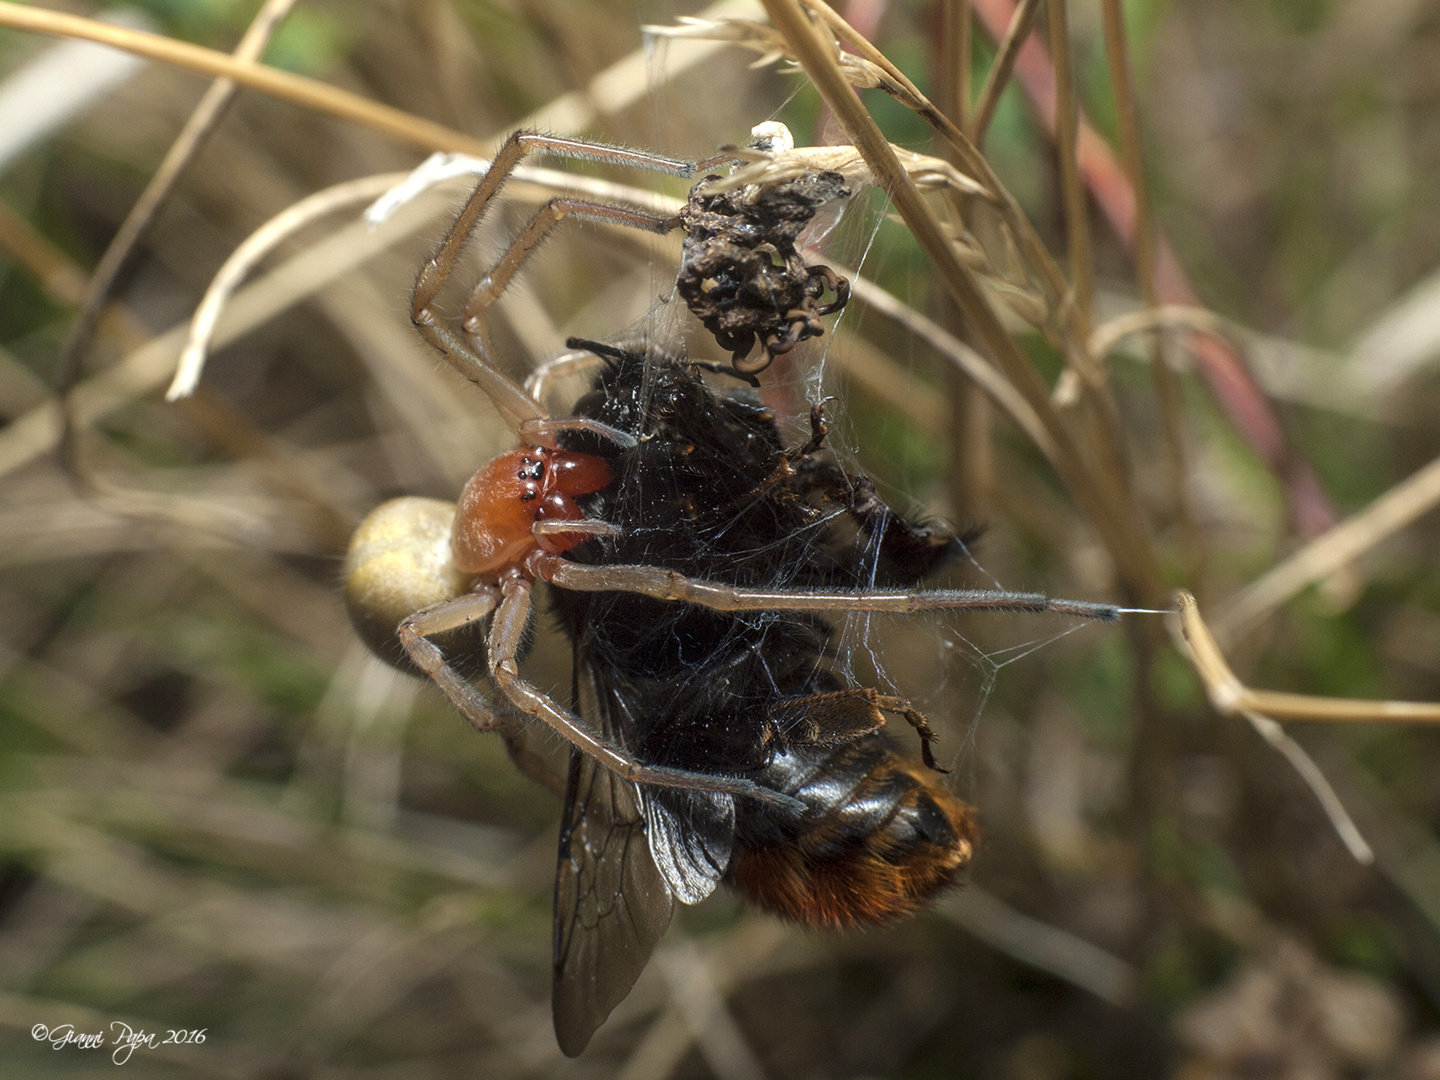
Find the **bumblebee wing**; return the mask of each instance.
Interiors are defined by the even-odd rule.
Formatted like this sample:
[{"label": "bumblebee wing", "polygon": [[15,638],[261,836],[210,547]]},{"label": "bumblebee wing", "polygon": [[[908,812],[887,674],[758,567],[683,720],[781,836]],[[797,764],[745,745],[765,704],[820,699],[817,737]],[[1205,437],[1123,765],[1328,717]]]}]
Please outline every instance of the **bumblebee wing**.
[{"label": "bumblebee wing", "polygon": [[[628,994],[669,923],[674,905],[672,894],[651,855],[641,794],[636,786],[597,764],[591,757],[572,752],[560,835],[554,911],[554,962],[552,1004],[557,1040],[564,1054],[574,1057],[583,1051],[595,1031]],[[582,711],[593,717],[594,692],[583,677],[581,687],[590,690],[588,703],[582,693]],[[599,725],[609,733],[610,723]]]},{"label": "bumblebee wing", "polygon": [[735,828],[735,797],[723,793],[667,788],[647,788],[642,792],[644,813],[648,824],[650,849],[655,863],[674,897],[689,906],[698,903],[714,891],[726,871],[734,844]]},{"label": "bumblebee wing", "polygon": [[[647,823],[650,854],[674,898],[688,905],[697,904],[715,890],[727,869],[734,843],[736,810],[732,794],[668,787],[642,787],[641,805]],[[628,746],[635,746],[637,730],[658,724],[667,725],[676,719],[666,708],[673,708],[673,689],[666,687],[667,704],[651,701],[631,683],[613,677],[611,673],[592,669],[590,673],[596,700],[608,726]],[[695,768],[695,762],[661,759],[653,763]]]}]

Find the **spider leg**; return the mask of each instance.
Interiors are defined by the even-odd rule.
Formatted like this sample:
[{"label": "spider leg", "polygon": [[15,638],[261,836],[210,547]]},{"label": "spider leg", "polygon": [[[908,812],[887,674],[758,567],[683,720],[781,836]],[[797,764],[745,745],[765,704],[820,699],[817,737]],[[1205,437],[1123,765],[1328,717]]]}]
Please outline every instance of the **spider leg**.
[{"label": "spider leg", "polygon": [[597,536],[616,536],[622,533],[621,528],[609,522],[593,519],[582,519],[578,520],[562,520],[536,521],[532,527],[532,534],[538,536],[571,533],[581,533]]},{"label": "spider leg", "polygon": [[526,422],[547,418],[543,406],[500,370],[491,359],[487,346],[482,342],[473,346],[441,323],[428,301],[422,306],[412,308],[412,321],[423,338],[443,356],[450,365],[475,384],[487,395],[513,429],[517,429]]},{"label": "spider leg", "polygon": [[598,566],[577,563],[545,552],[535,552],[525,559],[526,572],[562,588],[589,592],[631,592],[666,601],[682,601],[721,611],[764,610],[799,611],[868,611],[907,613],[929,610],[968,610],[1025,613],[1052,613],[1117,622],[1120,612],[1115,605],[1053,598],[1036,593],[1019,593],[994,590],[817,590],[751,589],[689,578],[675,571],[655,567],[619,564]]},{"label": "spider leg", "polygon": [[[564,157],[582,158],[689,176],[695,164],[644,152],[532,132],[515,132],[503,143],[437,248],[421,269],[412,294],[411,317],[420,334],[462,374],[476,383],[492,400],[513,425],[545,417],[544,407],[498,369],[482,332],[473,332],[469,343],[444,326],[433,304],[452,274],[465,246],[495,195],[527,153],[538,150]],[[480,315],[518,268],[552,224],[568,214],[655,230],[662,221],[638,211],[561,197],[547,204],[481,283],[466,306],[466,323],[481,326]]]},{"label": "spider leg", "polygon": [[491,625],[488,646],[491,675],[498,687],[517,709],[546,723],[579,750],[621,778],[641,784],[720,792],[751,798],[788,809],[804,811],[804,803],[743,778],[720,776],[640,763],[626,751],[594,734],[583,722],[526,681],[518,674],[517,655],[531,606],[532,584],[518,569],[502,572],[498,588],[502,598]]},{"label": "spider leg", "polygon": [[446,696],[477,731],[488,732],[515,725],[514,720],[497,716],[474,687],[456,672],[437,645],[429,640],[430,636],[472,624],[489,616],[501,602],[501,591],[491,586],[480,586],[471,591],[420,610],[402,620],[397,631],[400,641],[416,666],[431,678]]},{"label": "spider leg", "polygon": [[480,180],[442,241],[420,272],[412,298],[412,315],[417,316],[429,308],[452,272],[464,245],[483,216],[490,201],[527,153],[538,150],[564,157],[579,158],[642,168],[684,176],[693,173],[694,163],[639,151],[528,131],[518,131],[511,134],[496,153],[486,173]]},{"label": "spider leg", "polygon": [[560,418],[533,418],[518,424],[516,433],[522,443],[547,446],[553,448],[557,447],[556,435],[563,431],[583,431],[600,436],[621,447],[632,447],[638,444],[634,436],[602,422],[582,417]]},{"label": "spider leg", "polygon": [[545,202],[518,234],[492,268],[481,278],[472,291],[464,309],[463,328],[468,335],[475,337],[485,335],[484,312],[507,288],[511,279],[554,227],[567,217],[618,225],[663,235],[673,228],[672,220],[627,207],[568,196],[557,196]]},{"label": "spider leg", "polygon": [[525,386],[528,392],[542,403],[549,395],[555,382],[568,375],[591,371],[605,362],[602,358],[590,352],[578,350],[567,341],[567,352],[539,363],[527,378]]},{"label": "spider leg", "polygon": [[722,148],[722,152],[712,157],[694,162],[692,172],[688,175],[703,174],[721,166],[742,164],[746,160],[732,149],[727,151]]},{"label": "spider leg", "polygon": [[468,625],[486,617],[496,608],[500,598],[499,590],[486,586],[452,599],[432,605],[403,619],[398,629],[399,638],[416,666],[430,677],[477,732],[497,732],[503,739],[510,757],[525,775],[563,796],[563,781],[550,770],[542,757],[529,748],[521,734],[523,723],[515,718],[496,715],[478,691],[452,668],[429,636]]}]

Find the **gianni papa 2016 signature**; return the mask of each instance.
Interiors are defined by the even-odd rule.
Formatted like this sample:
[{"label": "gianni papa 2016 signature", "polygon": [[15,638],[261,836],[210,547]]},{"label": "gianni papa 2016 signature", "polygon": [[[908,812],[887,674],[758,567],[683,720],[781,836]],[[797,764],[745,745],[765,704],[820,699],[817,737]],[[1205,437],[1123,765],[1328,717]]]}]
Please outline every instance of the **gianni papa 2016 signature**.
[{"label": "gianni papa 2016 signature", "polygon": [[115,1065],[124,1065],[138,1047],[153,1049],[165,1044],[184,1045],[202,1045],[206,1039],[206,1029],[180,1029],[166,1030],[163,1039],[159,1033],[134,1028],[122,1021],[113,1021],[109,1026],[110,1030],[108,1042],[105,1031],[87,1032],[79,1030],[72,1024],[63,1024],[52,1027],[36,1023],[31,1032],[33,1040],[50,1043],[56,1051],[70,1046],[82,1050],[93,1050],[114,1047],[110,1058]]}]

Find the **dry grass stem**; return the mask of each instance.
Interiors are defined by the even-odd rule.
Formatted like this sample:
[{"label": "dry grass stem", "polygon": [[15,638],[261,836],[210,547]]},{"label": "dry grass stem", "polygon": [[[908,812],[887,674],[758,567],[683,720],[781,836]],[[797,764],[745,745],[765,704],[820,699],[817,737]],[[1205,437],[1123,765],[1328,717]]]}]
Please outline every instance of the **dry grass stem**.
[{"label": "dry grass stem", "polygon": [[1131,965],[1113,954],[1069,933],[1022,914],[983,889],[972,886],[943,900],[938,909],[941,914],[961,925],[978,937],[1027,965],[1052,974],[1119,1008],[1132,1008],[1137,1004],[1140,988],[1140,973]]},{"label": "dry grass stem", "polygon": [[1440,504],[1440,459],[1436,459],[1384,493],[1366,508],[1342,521],[1329,531],[1313,539],[1234,596],[1214,627],[1217,638],[1230,645],[1239,641],[1288,600],[1307,587],[1340,572],[1365,553]]},{"label": "dry grass stem", "polygon": [[996,54],[988,70],[971,119],[964,129],[976,146],[983,146],[985,137],[1001,95],[1009,84],[1016,58],[1029,33],[1041,0],[1021,0],[1005,32],[996,47]]},{"label": "dry grass stem", "polygon": [[1180,631],[1186,652],[1215,709],[1226,716],[1252,712],[1274,720],[1366,724],[1396,723],[1407,724],[1440,724],[1440,703],[1345,699],[1248,688],[1237,678],[1226,662],[1218,644],[1201,616],[1195,598],[1187,592],[1176,593]]},{"label": "dry grass stem", "polygon": [[[727,936],[723,946],[713,946],[700,956],[691,948],[683,961],[676,957],[661,957],[672,989],[665,1007],[657,1012],[618,1075],[625,1080],[646,1080],[671,1076],[683,1057],[697,1041],[716,1037],[711,1029],[719,1006],[739,987],[769,966],[774,956],[791,937],[778,925],[765,920],[748,919]],[[697,996],[686,999],[677,983],[692,977],[699,982]],[[722,1044],[732,1044],[737,1033],[730,1020],[719,1034]],[[747,1056],[739,1066],[752,1074],[756,1063]]]},{"label": "dry grass stem", "polygon": [[1110,550],[1118,571],[1142,603],[1154,606],[1163,592],[1154,559],[1132,510],[1120,493],[1118,476],[1088,468],[1069,431],[1050,403],[1048,391],[996,316],[970,272],[959,261],[935,219],[837,65],[830,48],[793,0],[767,0],[766,7],[808,74],[887,193],[909,228],[940,274],[941,280],[1000,368],[1038,416],[1058,451],[1054,460],[1068,487],[1084,505]]},{"label": "dry grass stem", "polygon": [[[1135,201],[1135,225],[1132,249],[1137,284],[1142,301],[1152,309],[1160,303],[1155,281],[1155,247],[1152,214],[1133,69],[1121,0],[1102,0],[1102,10],[1107,61],[1118,122],[1121,156]],[[1172,513],[1179,523],[1190,568],[1197,573],[1202,562],[1202,540],[1197,534],[1187,492],[1189,470],[1183,441],[1180,393],[1177,379],[1164,358],[1164,339],[1157,334],[1151,336],[1149,349],[1152,378],[1169,473],[1169,485],[1173,499]],[[1089,351],[1089,355],[1095,363],[1103,363],[1104,352]]]},{"label": "dry grass stem", "polygon": [[[749,184],[773,184],[819,170],[836,171],[853,183],[870,185],[876,183],[863,157],[853,146],[811,146],[776,152],[765,152],[736,148],[736,157],[749,162],[713,184],[709,190],[719,193],[732,191]],[[947,191],[954,195],[976,198],[995,205],[1000,198],[981,183],[942,159],[914,152],[891,144],[898,161],[919,190],[927,192]]]},{"label": "dry grass stem", "polygon": [[408,174],[391,173],[357,179],[320,191],[289,207],[254,231],[229,257],[214,278],[192,317],[188,334],[165,398],[172,402],[192,394],[198,384],[220,316],[235,290],[261,261],[298,232],[320,219],[343,210],[370,203],[403,181]]},{"label": "dry grass stem", "polygon": [[[90,277],[75,324],[61,354],[59,386],[63,395],[79,376],[81,358],[88,347],[105,302],[117,278],[155,214],[168,197],[185,168],[221,119],[238,89],[232,80],[220,79],[209,88],[122,223]],[[232,54],[237,61],[253,63],[259,61],[275,30],[294,5],[295,0],[266,0]]]},{"label": "dry grass stem", "polygon": [[[365,223],[378,229],[398,210],[438,185],[456,180],[456,175],[445,175],[436,183],[426,183],[410,191],[408,185],[413,173],[386,173],[356,179],[324,189],[289,207],[255,230],[230,256],[216,274],[192,317],[189,333],[165,400],[174,401],[195,392],[219,322],[235,291],[261,261],[303,229],[326,216],[380,199],[403,187],[408,187],[402,200],[387,200],[383,214],[366,214]],[[520,165],[506,193],[508,199],[539,202],[560,191],[581,192],[599,199],[633,203],[659,214],[672,214],[680,205],[678,200],[649,191],[594,178],[577,177],[546,169]],[[470,158],[467,175],[484,172],[486,159]]]},{"label": "dry grass stem", "polygon": [[[1436,195],[1415,165],[1440,151],[1421,84],[1437,29],[1413,13],[1359,7],[1299,29],[1241,6],[1082,10],[1054,0],[1037,30],[1038,0],[933,0],[929,5],[723,0],[643,39],[632,9],[360,0],[328,7],[255,0],[242,17],[206,4],[146,4],[169,32],[238,48],[235,56],[26,4],[0,2],[0,27],[106,43],[158,61],[0,169],[0,313],[0,870],[0,1057],[26,1073],[75,1071],[79,1058],[30,1037],[35,1025],[209,1027],[207,1045],[135,1057],[132,1069],[222,1077],[347,1074],[534,1076],[1036,1075],[1238,1075],[1259,1059],[1288,1076],[1426,1076],[1433,1039],[1398,1025],[1372,1059],[1343,1058],[1319,1012],[1265,1043],[1276,1010],[1243,997],[1288,949],[1314,977],[1304,1001],[1347,987],[1391,1017],[1429,1018],[1440,1000],[1425,958],[1440,951],[1440,870],[1427,725],[1440,723],[1433,511],[1440,499],[1432,381]],[[692,159],[744,140],[760,121],[781,121],[811,146],[748,150],[710,193],[840,171],[852,196],[823,207],[801,253],[851,281],[849,306],[747,388],[726,377],[721,350],[677,300],[683,240],[564,216],[484,317],[496,364],[562,417],[610,366],[569,337],[671,350],[796,447],[814,435],[807,407],[827,402],[825,450],[910,521],[985,527],[932,583],[1120,600],[1128,636],[1043,616],[851,616],[814,628],[842,685],[884,685],[929,716],[984,831],[971,883],[914,919],[875,932],[808,936],[717,894],[675,918],[649,966],[577,1063],[563,1061],[550,1018],[556,845],[569,745],[502,708],[500,738],[478,737],[429,684],[392,670],[357,642],[336,583],[353,522],[392,494],[452,500],[480,464],[516,445],[502,414],[414,333],[407,302],[416,272],[504,134],[535,128]],[[674,217],[684,185],[595,163],[526,161],[490,206],[435,306],[448,321],[540,203],[563,194]],[[522,676],[563,705],[574,704],[575,652],[541,583]],[[69,398],[85,468],[67,472],[61,446],[64,339],[80,309],[68,354],[87,363]],[[1178,584],[1172,654],[1146,618]],[[19,40],[0,97],[21,98],[31,48]],[[1234,1017],[1238,1030],[1195,1050],[1196,1017]],[[493,698],[479,642],[459,675]],[[1361,511],[1337,523],[1319,476]],[[1282,604],[1318,583],[1338,605]],[[1348,1005],[1323,1014],[1362,1029],[1370,1013]],[[911,754],[915,735],[896,720],[886,733]]]},{"label": "dry grass stem", "polygon": [[[0,27],[95,42],[237,84],[315,112],[347,120],[409,144],[434,151],[457,152],[485,156],[494,151],[497,139],[481,140],[404,111],[347,92],[333,86],[174,39],[119,27],[86,18],[0,1]],[[516,126],[564,132],[579,130],[594,120],[599,111],[623,108],[651,89],[649,61],[640,51],[595,78],[588,93],[560,98]],[[754,0],[723,0],[701,17],[741,17],[755,11]],[[701,44],[675,52],[670,70],[673,75],[705,59],[712,50]]]},{"label": "dry grass stem", "polygon": [[889,93],[892,85],[900,90],[894,96],[916,110],[939,134],[962,167],[988,190],[1000,196],[1002,216],[1028,266],[1037,277],[1051,306],[1058,310],[1064,303],[1070,289],[1060,269],[1017,200],[1001,182],[990,163],[974,141],[928,99],[885,55],[847,23],[823,0],[807,0],[806,6],[857,50],[860,55],[885,74],[887,81],[877,85]]},{"label": "dry grass stem", "polygon": [[[822,0],[814,0],[805,6],[858,52],[835,51],[835,58],[847,80],[857,87],[880,89],[920,114],[944,139],[960,164],[989,196],[999,197],[1001,214],[1035,273],[1039,276],[1048,296],[1058,305],[1066,290],[1062,275],[1022,210],[1002,184],[985,157],[950,118],[937,108],[888,58]],[[688,18],[678,27],[650,27],[652,33],[684,37],[699,37],[736,43],[762,53],[760,65],[782,59],[796,60],[782,33],[764,24],[729,21],[718,25]]]},{"label": "dry grass stem", "polygon": [[1243,341],[1249,337],[1247,331],[1208,309],[1170,304],[1144,308],[1118,316],[1100,325],[1093,331],[1088,344],[1089,352],[1100,360],[1109,355],[1125,338],[1140,333],[1156,330],[1190,330],[1217,336],[1233,341]]},{"label": "dry grass stem", "polygon": [[941,26],[942,49],[940,61],[941,83],[940,103],[943,112],[959,127],[965,129],[970,112],[969,100],[972,63],[972,33],[973,21],[969,0],[943,0]]},{"label": "dry grass stem", "polygon": [[[1374,861],[1374,853],[1332,785],[1313,759],[1284,729],[1277,720],[1322,720],[1342,722],[1364,722],[1367,715],[1383,722],[1382,713],[1390,706],[1406,706],[1414,703],[1349,702],[1336,699],[1250,690],[1233,674],[1200,615],[1197,603],[1187,591],[1176,594],[1178,612],[1170,631],[1197,673],[1214,708],[1223,715],[1244,718],[1265,741],[1282,754],[1313,794],[1343,844],[1357,862],[1365,866]],[[1407,722],[1440,722],[1440,706],[1429,706],[1430,716],[1423,705]]]},{"label": "dry grass stem", "polygon": [[[1062,0],[1046,0],[1051,56],[1055,75],[1056,97],[1055,135],[1073,292],[1073,331],[1083,344],[1092,325],[1094,296],[1094,272],[1086,189],[1081,177],[1078,156],[1079,107],[1076,100],[1066,2]],[[1103,373],[1096,368],[1091,357],[1084,353],[1074,359],[1081,374],[1103,383]]]},{"label": "dry grass stem", "polygon": [[0,4],[0,26],[39,34],[92,41],[219,79],[225,79],[309,110],[345,119],[411,144],[430,149],[486,154],[488,144],[433,122],[313,80],[174,39],[58,12],[6,2]]},{"label": "dry grass stem", "polygon": [[941,326],[866,279],[856,276],[852,280],[853,293],[876,310],[886,315],[934,348],[996,403],[1053,463],[1056,459],[1058,451],[1046,428],[1030,405],[1011,383],[1000,374],[993,364]]},{"label": "dry grass stem", "polygon": [[[371,231],[358,221],[293,257],[236,294],[215,329],[212,345],[225,345],[303,301],[356,266],[441,216],[449,207],[423,200],[398,214],[382,228]],[[137,398],[149,394],[172,379],[190,329],[188,323],[173,327],[127,355],[121,363],[79,384],[71,397],[76,419],[81,426],[92,424]],[[49,401],[15,420],[0,435],[0,477],[56,447],[60,433],[59,406]]]}]

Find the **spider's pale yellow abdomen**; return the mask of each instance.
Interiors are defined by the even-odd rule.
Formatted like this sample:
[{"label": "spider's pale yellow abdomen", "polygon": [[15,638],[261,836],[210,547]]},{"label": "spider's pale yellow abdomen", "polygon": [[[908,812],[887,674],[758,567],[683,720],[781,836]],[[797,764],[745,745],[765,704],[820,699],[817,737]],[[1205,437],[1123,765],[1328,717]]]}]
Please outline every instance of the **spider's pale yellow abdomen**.
[{"label": "spider's pale yellow abdomen", "polygon": [[469,590],[473,579],[455,568],[451,551],[451,533],[457,505],[442,500],[404,496],[379,505],[363,520],[351,539],[344,565],[346,607],[361,640],[374,652],[397,668],[414,673],[414,668],[395,634],[402,619],[430,605],[454,598]]}]

